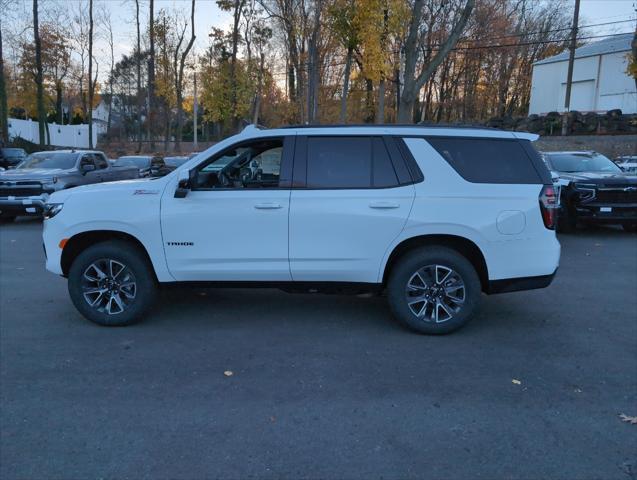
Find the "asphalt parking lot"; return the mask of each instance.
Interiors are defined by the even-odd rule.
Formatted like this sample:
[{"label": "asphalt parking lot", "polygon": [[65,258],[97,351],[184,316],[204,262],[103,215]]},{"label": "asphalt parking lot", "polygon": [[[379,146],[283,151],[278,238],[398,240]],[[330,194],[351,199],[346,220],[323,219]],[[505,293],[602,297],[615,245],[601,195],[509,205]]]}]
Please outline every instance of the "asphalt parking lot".
[{"label": "asphalt parking lot", "polygon": [[0,358],[1,362],[0,477],[4,479],[165,478],[486,478],[637,479],[637,426],[622,422],[618,414],[637,415],[637,236],[612,228],[588,229],[561,238],[563,253],[560,271],[550,289],[485,297],[479,316],[463,330],[443,338],[411,334],[392,321],[383,298],[287,294],[274,290],[169,290],[146,322],[127,328],[101,328],[82,319],[68,299],[65,280],[44,271],[40,221],[23,219],[0,227]]}]

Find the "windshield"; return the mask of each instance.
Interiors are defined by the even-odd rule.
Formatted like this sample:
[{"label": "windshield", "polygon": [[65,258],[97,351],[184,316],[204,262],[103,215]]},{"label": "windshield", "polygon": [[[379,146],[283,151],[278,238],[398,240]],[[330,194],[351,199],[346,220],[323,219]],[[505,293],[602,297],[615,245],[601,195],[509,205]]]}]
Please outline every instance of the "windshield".
[{"label": "windshield", "polygon": [[149,168],[151,161],[151,157],[135,156],[126,156],[118,158],[114,163],[114,166],[118,167],[125,166],[134,166],[138,168]]},{"label": "windshield", "polygon": [[548,154],[547,158],[555,170],[562,172],[567,172],[571,173],[580,172],[621,172],[621,169],[609,159],[603,155],[596,153],[560,153],[558,154]]},{"label": "windshield", "polygon": [[40,152],[32,154],[28,157],[15,168],[20,169],[40,168],[45,169],[70,169],[74,167],[77,157],[77,153],[57,152]]}]

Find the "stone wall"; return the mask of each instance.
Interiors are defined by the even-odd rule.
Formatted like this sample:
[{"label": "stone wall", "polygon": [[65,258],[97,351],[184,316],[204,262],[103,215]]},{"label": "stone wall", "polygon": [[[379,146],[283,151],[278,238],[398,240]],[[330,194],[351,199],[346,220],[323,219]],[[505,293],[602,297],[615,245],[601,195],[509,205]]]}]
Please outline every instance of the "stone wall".
[{"label": "stone wall", "polygon": [[541,151],[556,151],[593,150],[603,154],[612,159],[622,155],[637,155],[637,134],[630,135],[589,135],[559,136],[543,136],[538,141],[534,142],[534,146]]}]

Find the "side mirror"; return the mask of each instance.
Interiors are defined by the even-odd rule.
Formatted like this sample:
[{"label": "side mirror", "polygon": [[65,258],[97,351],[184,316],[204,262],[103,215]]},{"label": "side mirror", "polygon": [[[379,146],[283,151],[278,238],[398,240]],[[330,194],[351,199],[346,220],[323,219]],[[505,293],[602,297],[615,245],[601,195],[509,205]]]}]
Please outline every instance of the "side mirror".
[{"label": "side mirror", "polygon": [[82,165],[81,166],[81,171],[84,175],[89,172],[93,171],[96,169],[95,165],[89,164],[84,164]]},{"label": "side mirror", "polygon": [[192,185],[194,185],[196,180],[196,170],[191,171],[187,170],[180,170],[178,180],[178,185],[176,189],[174,194],[174,198],[185,198],[190,190]]}]

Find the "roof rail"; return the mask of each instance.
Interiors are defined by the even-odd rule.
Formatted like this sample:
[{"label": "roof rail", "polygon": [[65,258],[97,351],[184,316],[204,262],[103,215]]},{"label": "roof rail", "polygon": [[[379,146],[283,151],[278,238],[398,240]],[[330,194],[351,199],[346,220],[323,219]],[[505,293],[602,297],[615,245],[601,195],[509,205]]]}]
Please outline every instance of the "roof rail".
[{"label": "roof rail", "polygon": [[455,124],[423,123],[411,124],[396,124],[392,123],[376,124],[316,124],[312,125],[308,124],[302,124],[282,126],[276,128],[283,129],[321,128],[361,127],[370,127],[385,128],[392,127],[415,128],[459,128],[474,129],[497,130],[497,128],[489,127],[483,125],[465,124]]}]

